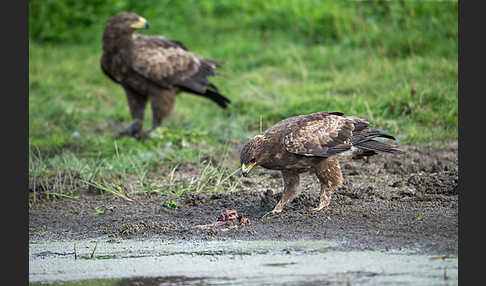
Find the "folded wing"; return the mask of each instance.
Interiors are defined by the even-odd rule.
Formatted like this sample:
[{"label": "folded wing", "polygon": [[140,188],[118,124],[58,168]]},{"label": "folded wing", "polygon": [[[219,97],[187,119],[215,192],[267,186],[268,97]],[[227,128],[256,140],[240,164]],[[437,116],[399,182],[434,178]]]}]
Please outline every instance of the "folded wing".
[{"label": "folded wing", "polygon": [[145,78],[163,88],[178,88],[184,91],[209,98],[222,107],[226,107],[231,101],[219,93],[218,88],[206,78],[216,75],[217,63],[211,60],[202,58],[186,50],[185,46],[173,41],[158,37],[151,38],[145,38],[135,43],[132,54],[131,65],[132,69]]}]

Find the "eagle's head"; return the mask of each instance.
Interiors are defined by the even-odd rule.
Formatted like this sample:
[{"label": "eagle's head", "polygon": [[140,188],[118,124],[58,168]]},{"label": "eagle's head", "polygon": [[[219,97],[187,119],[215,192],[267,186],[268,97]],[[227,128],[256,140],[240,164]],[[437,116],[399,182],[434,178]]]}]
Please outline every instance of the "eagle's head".
[{"label": "eagle's head", "polygon": [[109,31],[114,34],[121,34],[132,33],[138,29],[147,29],[149,26],[148,21],[144,18],[140,16],[135,13],[129,12],[121,12],[109,18],[106,23],[105,32]]},{"label": "eagle's head", "polygon": [[262,162],[264,155],[262,147],[263,143],[263,135],[258,135],[251,138],[243,147],[240,154],[241,171],[243,176],[247,176],[251,169],[255,166]]}]

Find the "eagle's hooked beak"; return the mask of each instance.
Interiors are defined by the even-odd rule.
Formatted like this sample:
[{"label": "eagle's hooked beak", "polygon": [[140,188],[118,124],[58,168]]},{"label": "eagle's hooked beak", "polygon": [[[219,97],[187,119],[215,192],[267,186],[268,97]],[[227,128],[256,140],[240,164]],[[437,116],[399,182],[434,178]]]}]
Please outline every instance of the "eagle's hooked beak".
[{"label": "eagle's hooked beak", "polygon": [[145,18],[141,17],[140,17],[137,22],[134,23],[130,25],[131,28],[138,29],[143,29],[141,28],[147,29],[149,28],[149,26],[148,22]]},{"label": "eagle's hooked beak", "polygon": [[247,166],[243,163],[241,167],[241,169],[242,175],[246,177],[252,168],[255,166],[256,162],[252,163],[248,166]]}]

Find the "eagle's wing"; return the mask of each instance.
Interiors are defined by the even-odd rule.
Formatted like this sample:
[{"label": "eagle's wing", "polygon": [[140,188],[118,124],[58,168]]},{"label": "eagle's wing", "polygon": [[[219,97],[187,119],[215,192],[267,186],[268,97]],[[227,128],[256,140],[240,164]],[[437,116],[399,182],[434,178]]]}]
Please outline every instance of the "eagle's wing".
[{"label": "eagle's wing", "polygon": [[354,127],[354,121],[342,116],[340,113],[326,113],[322,112],[313,114],[303,117],[290,128],[289,132],[284,138],[284,144],[287,151],[291,153],[308,156],[328,157],[348,150],[352,147],[352,134]]},{"label": "eagle's wing", "polygon": [[165,46],[163,42],[164,40],[166,43],[166,45],[173,46],[177,46],[187,51],[188,51],[187,47],[181,42],[180,41],[168,39],[161,35],[155,37],[161,40],[161,46]]},{"label": "eagle's wing", "polygon": [[210,60],[202,58],[188,51],[182,43],[160,37],[139,36],[134,42],[132,49],[132,53],[131,66],[134,71],[163,88],[167,88],[178,87],[184,90],[198,94],[204,94],[208,88],[217,91],[215,86],[207,80],[207,77],[215,75],[216,64]]}]

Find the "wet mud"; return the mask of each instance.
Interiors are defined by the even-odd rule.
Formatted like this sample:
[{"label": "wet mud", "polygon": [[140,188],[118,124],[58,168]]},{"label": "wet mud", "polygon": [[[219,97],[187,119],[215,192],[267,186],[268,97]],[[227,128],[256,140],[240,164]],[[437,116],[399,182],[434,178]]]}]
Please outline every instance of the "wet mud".
[{"label": "wet mud", "polygon": [[[187,194],[177,198],[170,198],[162,196],[145,196],[133,197],[131,202],[118,197],[107,195],[101,196],[88,190],[80,192],[77,200],[38,200],[29,210],[29,241],[66,238],[77,239],[103,236],[128,238],[157,237],[170,239],[205,240],[233,239],[248,240],[268,240],[329,239],[341,241],[336,248],[343,250],[391,250],[410,249],[419,253],[458,254],[458,158],[457,147],[404,146],[405,153],[399,155],[379,154],[364,160],[341,163],[344,179],[343,185],[334,192],[329,206],[318,212],[312,210],[318,203],[319,184],[313,174],[302,174],[300,185],[300,193],[293,202],[289,203],[282,213],[259,219],[274,207],[281,195],[282,184],[279,172],[257,168],[246,178],[242,178],[242,183],[235,192],[211,194]],[[227,209],[232,209],[251,221],[251,225],[242,225],[231,228],[219,228],[201,229],[193,226],[214,223],[219,215]],[[167,199],[174,199],[179,203],[176,211],[165,206]],[[103,210],[97,214],[94,209]]]}]

